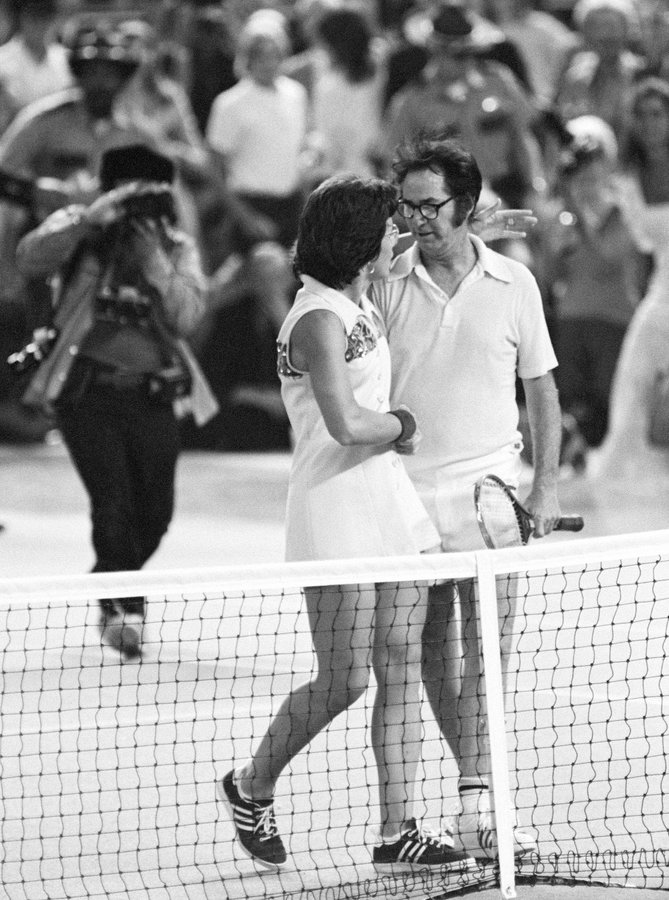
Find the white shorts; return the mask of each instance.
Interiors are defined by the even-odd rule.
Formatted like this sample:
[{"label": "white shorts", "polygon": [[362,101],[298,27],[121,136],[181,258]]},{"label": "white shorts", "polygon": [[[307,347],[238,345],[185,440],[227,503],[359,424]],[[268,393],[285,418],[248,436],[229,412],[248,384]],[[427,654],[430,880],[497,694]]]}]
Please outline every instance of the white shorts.
[{"label": "white shorts", "polygon": [[522,446],[518,441],[490,455],[424,472],[411,473],[412,479],[422,501],[441,537],[443,551],[463,551],[485,549],[485,544],[482,538],[477,521],[474,500],[474,487],[477,479],[487,474],[494,474],[501,478],[514,489],[518,489],[522,465],[520,454]]}]

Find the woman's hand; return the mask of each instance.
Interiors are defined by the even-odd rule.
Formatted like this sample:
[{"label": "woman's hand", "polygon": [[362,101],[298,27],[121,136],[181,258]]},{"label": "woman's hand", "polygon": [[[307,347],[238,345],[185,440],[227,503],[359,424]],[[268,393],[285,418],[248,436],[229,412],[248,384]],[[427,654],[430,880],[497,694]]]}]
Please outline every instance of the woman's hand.
[{"label": "woman's hand", "polygon": [[527,237],[527,231],[535,226],[538,220],[534,215],[532,210],[524,209],[500,209],[501,200],[497,199],[494,203],[476,212],[471,221],[471,227],[473,232],[485,242],[503,239],[518,239]]}]

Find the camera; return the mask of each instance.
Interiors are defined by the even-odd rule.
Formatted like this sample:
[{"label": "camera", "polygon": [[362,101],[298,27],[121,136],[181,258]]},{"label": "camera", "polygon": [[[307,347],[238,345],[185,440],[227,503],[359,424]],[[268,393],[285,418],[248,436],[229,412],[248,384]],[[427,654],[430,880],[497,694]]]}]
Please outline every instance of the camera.
[{"label": "camera", "polygon": [[146,185],[125,199],[122,204],[124,218],[130,222],[134,221],[151,220],[159,222],[165,218],[172,224],[176,224],[177,216],[173,193],[170,189],[156,185]]},{"label": "camera", "polygon": [[14,374],[19,375],[37,368],[42,361],[47,357],[58,336],[58,331],[52,327],[43,326],[34,331],[30,342],[7,358],[7,364]]}]

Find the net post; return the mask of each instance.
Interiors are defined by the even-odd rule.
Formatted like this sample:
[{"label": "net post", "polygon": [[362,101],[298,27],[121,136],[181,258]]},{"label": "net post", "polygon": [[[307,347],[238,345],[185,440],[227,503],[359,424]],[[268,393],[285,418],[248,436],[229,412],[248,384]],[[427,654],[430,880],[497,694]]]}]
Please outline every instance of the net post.
[{"label": "net post", "polygon": [[496,579],[490,551],[479,551],[476,555],[477,585],[484,673],[491,770],[497,838],[501,896],[506,900],[511,900],[516,897],[515,882],[515,864],[513,840],[513,819],[511,811],[503,684],[502,677]]}]

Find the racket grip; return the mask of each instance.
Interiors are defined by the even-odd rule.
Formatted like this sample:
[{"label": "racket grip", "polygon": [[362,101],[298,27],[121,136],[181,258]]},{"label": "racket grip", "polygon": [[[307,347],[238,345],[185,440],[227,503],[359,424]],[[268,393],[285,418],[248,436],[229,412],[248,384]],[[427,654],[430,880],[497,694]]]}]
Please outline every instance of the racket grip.
[{"label": "racket grip", "polygon": [[574,515],[572,516],[564,516],[559,519],[555,526],[555,530],[559,530],[575,532],[581,531],[584,526],[584,519],[580,516]]}]

